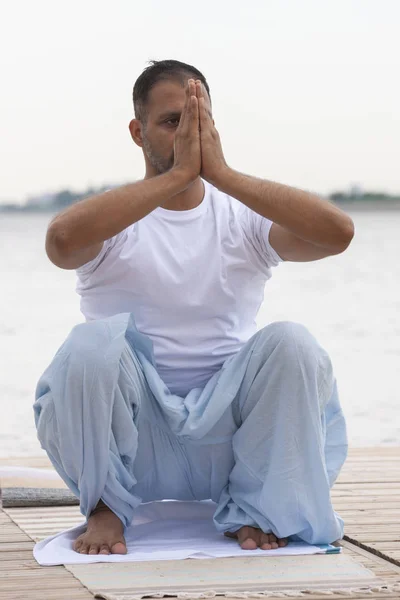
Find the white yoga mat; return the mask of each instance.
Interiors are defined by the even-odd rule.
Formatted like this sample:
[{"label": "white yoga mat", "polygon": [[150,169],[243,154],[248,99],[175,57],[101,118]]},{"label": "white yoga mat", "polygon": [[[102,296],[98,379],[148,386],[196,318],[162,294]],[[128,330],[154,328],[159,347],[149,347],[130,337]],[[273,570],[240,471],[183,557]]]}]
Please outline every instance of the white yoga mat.
[{"label": "white yoga mat", "polygon": [[140,505],[137,510],[132,524],[125,533],[128,551],[127,555],[93,555],[79,554],[73,550],[73,542],[85,530],[85,523],[50,537],[36,544],[34,548],[34,557],[40,565],[80,564],[102,562],[124,562],[174,560],[192,558],[203,559],[240,556],[270,556],[274,557],[287,555],[339,553],[341,548],[329,545],[317,546],[301,543],[289,543],[286,547],[273,550],[242,550],[236,540],[231,539],[216,531],[212,518],[217,505],[211,501],[182,502],[178,501],[160,501]]}]

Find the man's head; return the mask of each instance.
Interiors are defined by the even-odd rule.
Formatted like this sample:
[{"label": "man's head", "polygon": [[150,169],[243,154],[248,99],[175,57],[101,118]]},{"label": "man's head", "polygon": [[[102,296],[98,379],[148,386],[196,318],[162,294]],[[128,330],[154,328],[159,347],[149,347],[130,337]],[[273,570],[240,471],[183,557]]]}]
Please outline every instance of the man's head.
[{"label": "man's head", "polygon": [[133,99],[135,118],[130,122],[129,127],[131,135],[136,144],[142,147],[146,164],[146,170],[149,175],[157,175],[165,172],[173,166],[174,158],[174,136],[186,99],[185,92],[188,79],[192,78],[201,80],[207,93],[206,102],[211,110],[211,103],[209,87],[205,78],[201,72],[193,66],[174,60],[165,60],[163,61],[151,61],[150,66],[146,68],[135,82],[133,90]]}]

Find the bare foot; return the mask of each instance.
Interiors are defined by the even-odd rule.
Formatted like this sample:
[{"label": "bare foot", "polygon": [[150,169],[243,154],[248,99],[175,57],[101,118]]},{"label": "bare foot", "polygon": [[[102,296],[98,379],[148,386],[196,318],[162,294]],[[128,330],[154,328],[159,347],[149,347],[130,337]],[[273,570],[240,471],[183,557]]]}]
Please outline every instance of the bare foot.
[{"label": "bare foot", "polygon": [[287,538],[278,539],[274,534],[263,533],[260,529],[248,526],[244,526],[234,533],[225,532],[226,537],[237,538],[242,549],[249,550],[257,549],[258,547],[264,550],[275,549],[286,546],[288,542]]},{"label": "bare foot", "polygon": [[75,551],[84,554],[88,554],[92,555],[97,554],[127,554],[127,549],[125,539],[123,535],[123,525],[120,519],[101,501],[91,514],[89,518],[86,532],[78,537],[73,546]]}]

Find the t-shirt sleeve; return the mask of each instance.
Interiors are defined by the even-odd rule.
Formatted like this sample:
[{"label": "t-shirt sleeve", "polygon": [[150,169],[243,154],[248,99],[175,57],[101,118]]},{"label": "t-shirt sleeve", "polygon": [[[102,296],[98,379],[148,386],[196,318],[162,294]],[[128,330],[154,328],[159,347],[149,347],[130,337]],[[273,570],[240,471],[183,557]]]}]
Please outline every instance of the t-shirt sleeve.
[{"label": "t-shirt sleeve", "polygon": [[248,242],[251,246],[256,256],[264,266],[268,268],[277,266],[283,260],[277,253],[271,245],[269,241],[269,233],[273,222],[257,213],[246,206],[243,205],[240,218],[244,234]]},{"label": "t-shirt sleeve", "polygon": [[107,257],[117,245],[126,235],[126,229],[118,234],[107,240],[103,242],[102,248],[99,254],[92,260],[78,268],[76,272],[78,279],[82,281],[85,280],[93,274],[96,270],[104,261]]}]

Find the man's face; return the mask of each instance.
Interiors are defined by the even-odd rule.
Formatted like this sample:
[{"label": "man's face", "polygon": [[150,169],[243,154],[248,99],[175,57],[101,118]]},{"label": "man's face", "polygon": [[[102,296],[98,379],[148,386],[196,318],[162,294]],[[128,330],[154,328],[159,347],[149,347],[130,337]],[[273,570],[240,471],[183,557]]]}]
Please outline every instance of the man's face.
[{"label": "man's face", "polygon": [[[160,81],[153,87],[149,94],[147,105],[147,121],[142,127],[142,145],[144,153],[155,174],[161,174],[171,169],[174,163],[174,138],[186,100],[186,93],[185,89],[179,81],[176,80]],[[211,112],[211,105],[206,91],[204,89],[206,100],[206,107]]]}]

